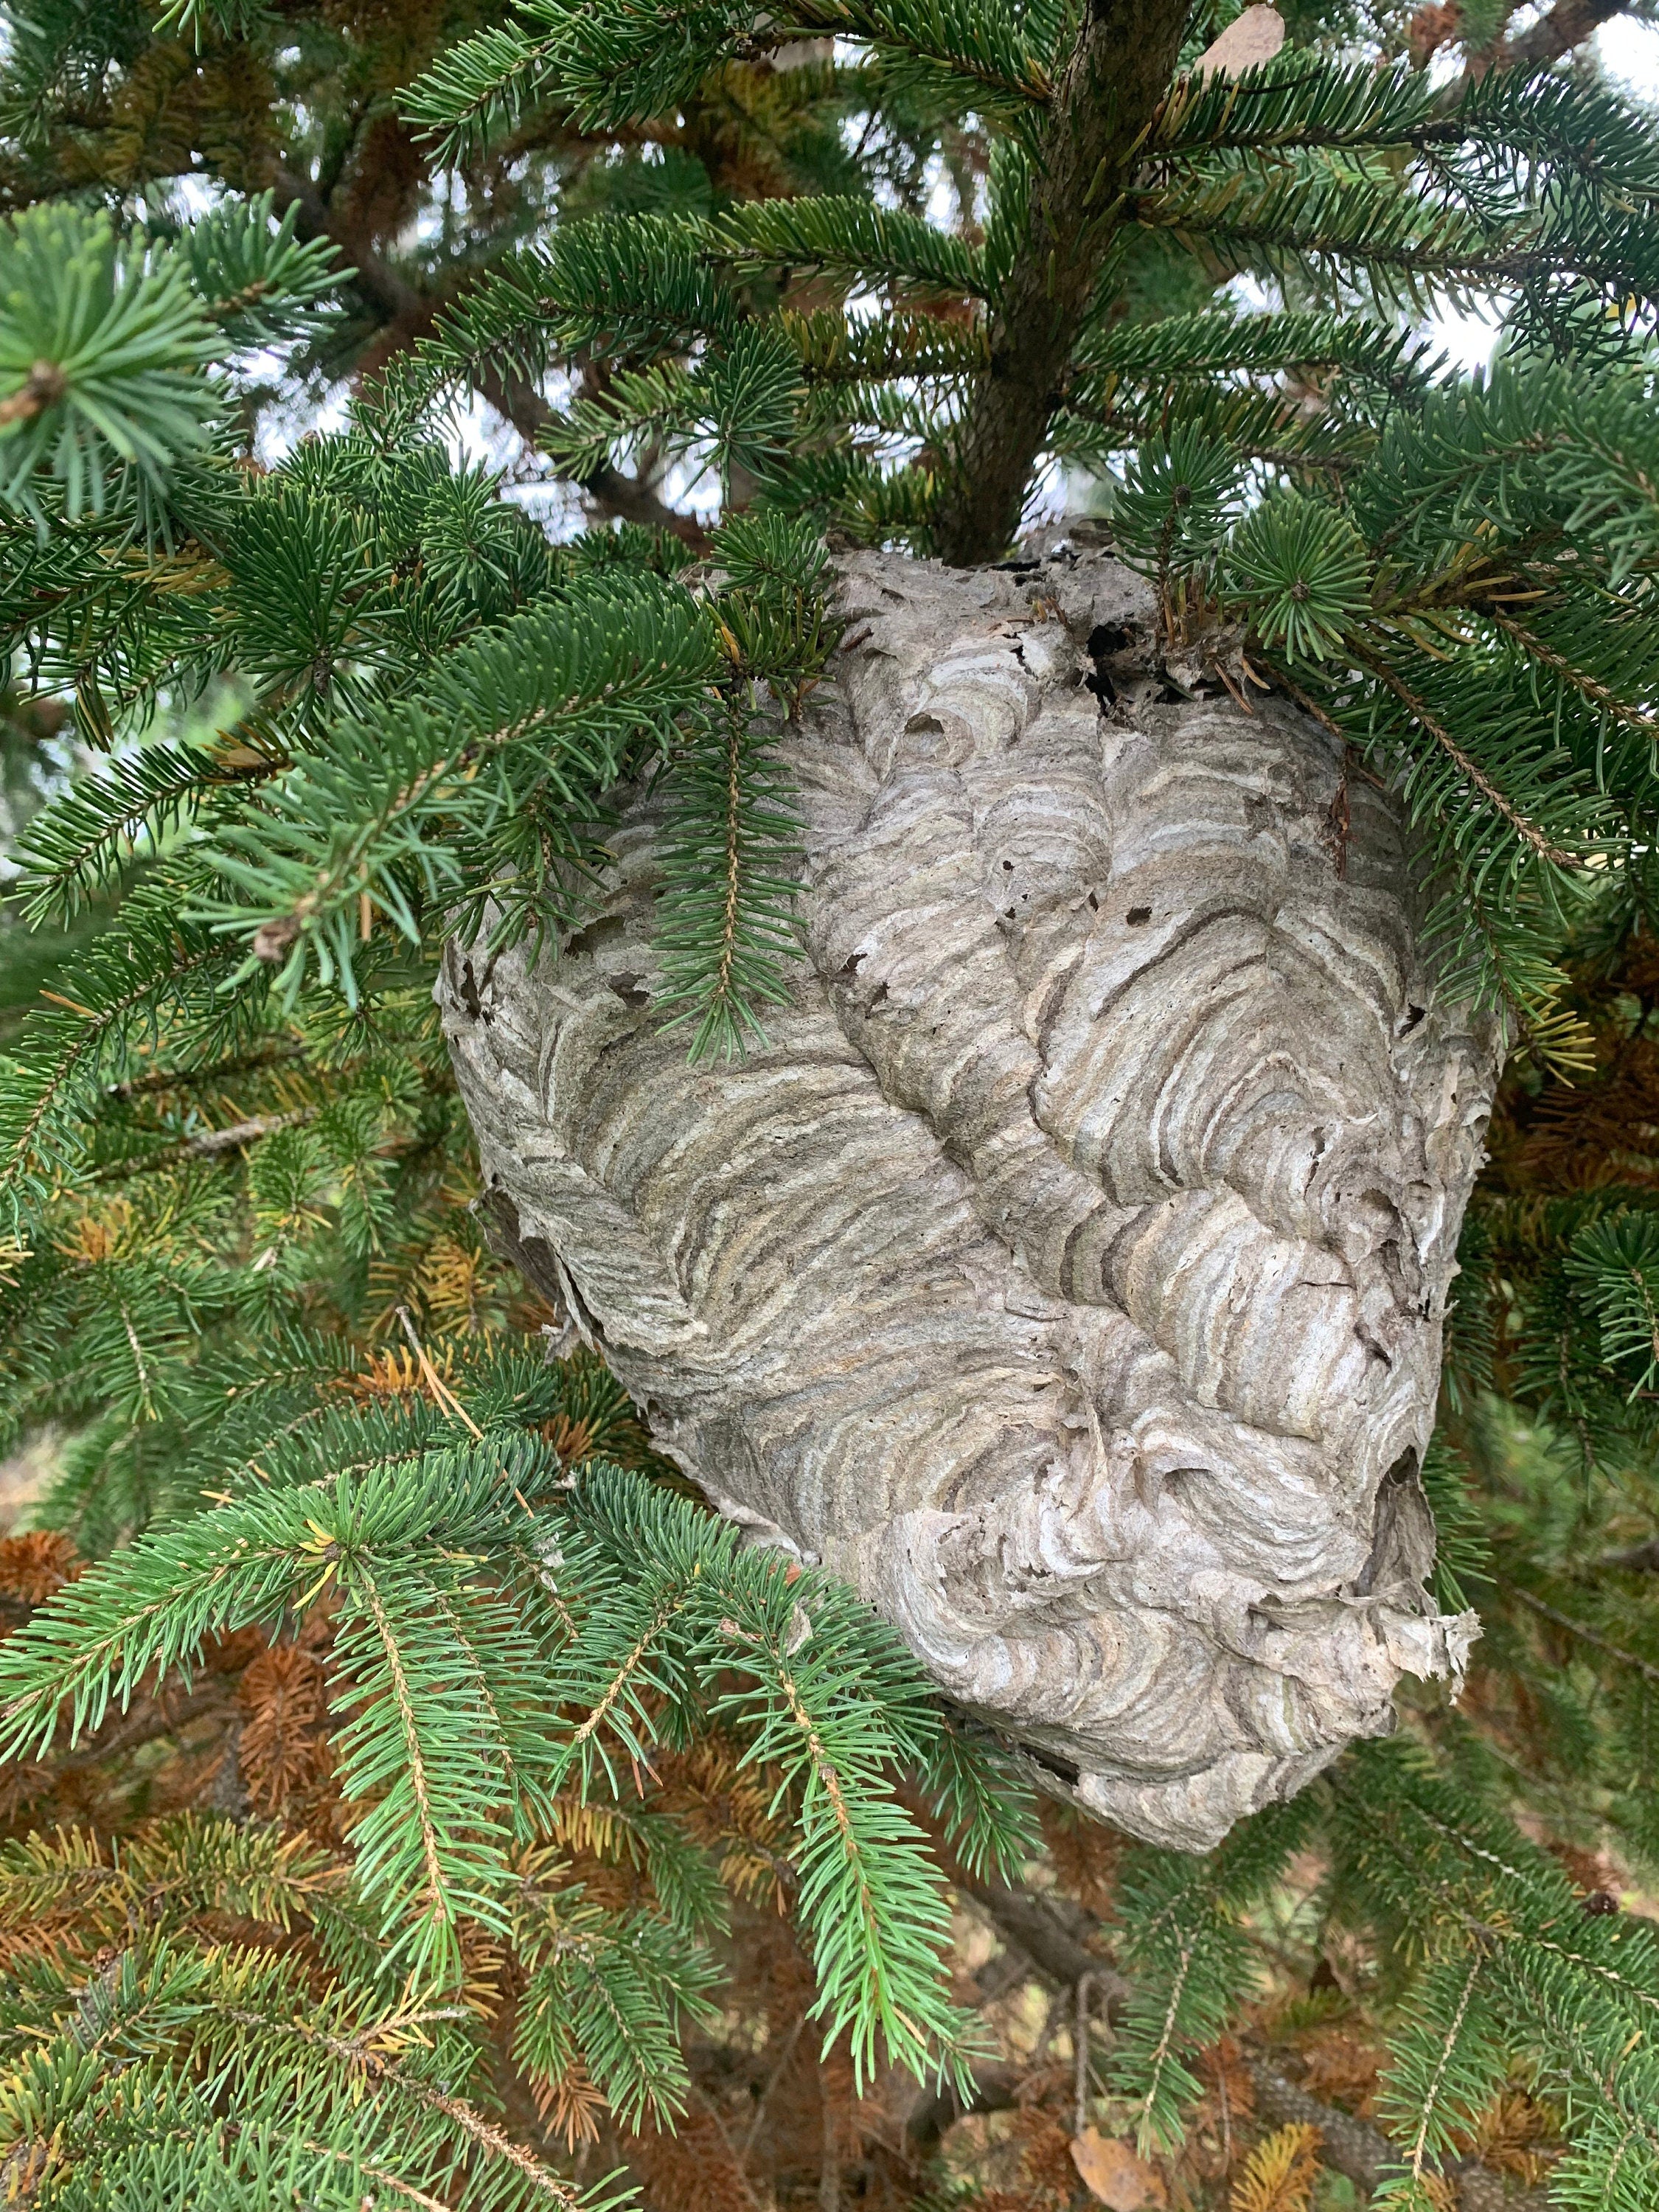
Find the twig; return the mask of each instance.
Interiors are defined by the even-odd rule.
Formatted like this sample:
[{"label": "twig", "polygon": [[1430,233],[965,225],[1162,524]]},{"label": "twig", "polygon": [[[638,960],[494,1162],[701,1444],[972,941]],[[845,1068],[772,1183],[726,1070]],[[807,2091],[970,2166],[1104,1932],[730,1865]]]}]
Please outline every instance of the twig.
[{"label": "twig", "polygon": [[1075,2002],[1074,2051],[1075,2073],[1074,2094],[1075,2119],[1074,2136],[1082,2136],[1087,2121],[1088,2094],[1091,2067],[1091,2003],[1096,1984],[1113,1978],[1097,1969],[1082,1974],[1078,1979]]},{"label": "twig", "polygon": [[1597,1569],[1644,1572],[1659,1572],[1659,1534],[1625,1549],[1603,1554],[1593,1563]]},{"label": "twig", "polygon": [[279,1113],[253,1116],[221,1129],[200,1132],[143,1158],[111,1162],[97,1170],[91,1180],[107,1181],[155,1171],[184,1159],[216,1158],[288,1128],[302,1126],[313,1120],[319,1109],[313,1105]]},{"label": "twig", "polygon": [[1632,1653],[1513,1583],[1501,1584],[1506,1593],[1579,1639],[1640,1673],[1644,1678],[1659,1683],[1659,1667]]},{"label": "twig", "polygon": [[1133,1984],[1091,1950],[1037,1898],[997,1883],[952,1875],[953,1885],[983,1909],[1006,1942],[1025,1955],[1040,1976],[1053,1986],[1072,1990],[1085,1974],[1091,1977],[1102,2006],[1102,2015],[1109,2023],[1133,1993]]},{"label": "twig", "polygon": [[465,1426],[476,1440],[483,1441],[483,1433],[438,1375],[421,1342],[406,1307],[399,1304],[396,1311],[406,1337],[416,1356],[422,1377],[442,1410]]},{"label": "twig", "polygon": [[797,2020],[786,2039],[780,2054],[763,2085],[752,2118],[741,2145],[739,2158],[745,2163],[753,2148],[771,2096],[787,2068],[806,2024],[806,2016],[804,2012]]},{"label": "twig", "polygon": [[1443,748],[1465,777],[1512,830],[1543,858],[1560,868],[1577,871],[1586,866],[1584,858],[1556,844],[1521,811],[1498,787],[1484,773],[1439,720],[1386,663],[1354,645],[1350,647],[1353,658],[1396,696],[1414,720]]},{"label": "twig", "polygon": [[763,2212],[763,2209],[748,2179],[741,2160],[733,2147],[718,2107],[696,2081],[693,2080],[690,2085],[692,2095],[714,2128],[743,2194],[743,2202],[748,2212]]}]

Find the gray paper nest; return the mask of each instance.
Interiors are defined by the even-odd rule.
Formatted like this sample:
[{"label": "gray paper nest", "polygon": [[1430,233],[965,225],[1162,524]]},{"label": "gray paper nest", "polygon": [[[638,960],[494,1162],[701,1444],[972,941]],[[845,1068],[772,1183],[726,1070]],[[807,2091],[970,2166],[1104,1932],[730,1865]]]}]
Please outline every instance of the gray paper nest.
[{"label": "gray paper nest", "polygon": [[745,1060],[694,1066],[653,1009],[653,887],[660,801],[624,813],[599,907],[558,959],[449,948],[439,998],[492,1197],[528,1272],[556,1295],[644,1409],[657,1440],[726,1515],[848,1578],[897,1625],[947,1694],[1025,1747],[1044,1783],[1144,1838],[1200,1850],[1246,1812],[1297,1790],[1353,1737],[1389,1730],[1397,1675],[1460,1674],[1475,1620],[1441,1616],[1425,1590],[1434,1528],[1416,1474],[1433,1422],[1445,1299],[1498,1064],[1494,1024],[1441,1000],[1416,957],[1398,811],[1375,781],[1345,769],[1340,742],[1281,697],[1176,699],[1152,671],[1150,589],[1103,555],[1060,551],[1024,570],[961,571],[874,554],[841,564],[846,648],[781,750],[798,777],[806,827],[793,996]]}]

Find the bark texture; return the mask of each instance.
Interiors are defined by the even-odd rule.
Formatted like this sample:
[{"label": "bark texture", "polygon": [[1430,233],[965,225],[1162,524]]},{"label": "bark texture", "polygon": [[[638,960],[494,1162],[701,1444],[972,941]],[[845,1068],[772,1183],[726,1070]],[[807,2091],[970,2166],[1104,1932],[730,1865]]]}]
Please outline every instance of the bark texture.
[{"label": "bark texture", "polygon": [[1459,1674],[1476,1623],[1439,1616],[1422,1588],[1434,1535],[1416,1473],[1433,1420],[1446,1294],[1497,1066],[1493,1025],[1442,1000],[1415,953],[1401,827],[1391,800],[1345,766],[1338,743],[1285,701],[1175,696],[1155,672],[1151,592],[1103,555],[1061,552],[1006,570],[958,570],[876,554],[844,562],[839,670],[783,744],[803,793],[802,955],[766,1048],[736,1065],[692,1067],[653,1010],[653,890],[660,805],[641,798],[623,813],[598,911],[554,962],[447,951],[438,996],[496,1216],[526,1272],[556,1295],[647,1412],[655,1437],[726,1514],[848,1577],[896,1624],[948,1693],[1025,1746],[1048,1784],[1143,1838],[1201,1850],[1244,1813],[1297,1790],[1354,1736],[1388,1731],[1396,1676]]}]

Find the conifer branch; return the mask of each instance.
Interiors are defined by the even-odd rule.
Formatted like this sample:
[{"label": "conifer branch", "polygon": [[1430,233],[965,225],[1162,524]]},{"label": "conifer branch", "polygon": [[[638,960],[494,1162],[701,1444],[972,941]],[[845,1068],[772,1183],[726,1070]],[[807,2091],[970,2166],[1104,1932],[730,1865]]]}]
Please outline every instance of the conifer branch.
[{"label": "conifer branch", "polygon": [[162,1171],[181,1159],[213,1159],[225,1153],[250,1146],[283,1129],[303,1127],[315,1120],[319,1109],[304,1105],[277,1113],[252,1116],[219,1129],[202,1131],[136,1160],[106,1164],[90,1171],[93,1182],[115,1181],[136,1174]]},{"label": "conifer branch", "polygon": [[1438,2111],[1442,2087],[1454,2059],[1475,1989],[1487,1963],[1478,1945],[1474,1951],[1464,1981],[1441,2043],[1440,2051],[1432,2074],[1418,2104],[1417,2128],[1407,2154],[1413,2177],[1421,2185],[1425,2174],[1426,2151],[1430,2141],[1443,2131]]},{"label": "conifer branch", "polygon": [[1659,741],[1659,718],[1643,706],[1631,702],[1616,689],[1552,647],[1530,627],[1505,612],[1484,593],[1476,603],[1482,617],[1510,639],[1530,658],[1561,676],[1600,710],[1651,743]]},{"label": "conifer branch", "polygon": [[1601,1634],[1597,1630],[1559,1610],[1522,1586],[1511,1583],[1504,1584],[1507,1595],[1580,1641],[1601,1651],[1644,1678],[1659,1685],[1659,1666],[1626,1649]]},{"label": "conifer branch", "polygon": [[325,2051],[352,2075],[359,2075],[404,2100],[444,2117],[473,2147],[516,2170],[538,2196],[548,2197],[564,2212],[592,2212],[591,2197],[573,2187],[514,2141],[500,2126],[476,2111],[467,2100],[410,2074],[374,2049],[367,2038],[343,2036],[310,2024],[302,2017],[287,2019],[227,2006],[226,2017],[273,2038],[293,2037]]},{"label": "conifer branch", "polygon": [[1499,70],[1530,69],[1555,63],[1584,44],[1600,26],[1621,11],[1614,0],[1556,0],[1556,3],[1521,33],[1504,40],[1492,65]]},{"label": "conifer branch", "polygon": [[373,1619],[391,1680],[404,1741],[409,1779],[419,1826],[425,1881],[415,1900],[434,1916],[447,1920],[453,1917],[445,1906],[447,1887],[443,1874],[421,1743],[401,1656],[372,1577],[360,1563],[354,1577],[355,1586],[361,1591]]},{"label": "conifer branch", "polygon": [[[1365,2191],[1496,2185],[1464,2157],[1518,2069],[1552,2090],[1549,2186],[1563,2203],[1645,2212],[1659,2187],[1658,1966],[1640,1917],[1614,1911],[1618,1875],[1652,1851],[1658,1655],[1639,1591],[1586,1580],[1650,1522],[1656,1310],[1650,867],[1659,484],[1647,331],[1659,297],[1659,155],[1650,121],[1607,87],[1516,66],[1577,21],[1568,0],[1457,87],[1346,52],[1294,50],[1244,74],[1175,75],[1182,27],[1161,0],[807,0],[761,26],[724,0],[535,0],[436,55],[410,100],[458,173],[438,191],[409,137],[350,108],[394,64],[368,25],[184,0],[162,37],[94,52],[99,15],[45,0],[0,58],[0,137],[10,204],[39,201],[0,234],[0,621],[17,643],[27,927],[0,931],[9,1004],[32,1006],[0,1066],[0,1182],[19,1204],[0,1246],[3,1446],[50,1421],[61,1457],[50,1523],[0,1542],[7,1801],[34,1830],[0,1850],[9,2173],[45,2197],[139,2186],[183,2203],[282,2195],[295,2172],[393,2202],[524,2208],[586,2198],[526,2148],[594,2125],[676,2118],[712,2143],[681,2043],[688,2022],[714,2031],[711,1932],[727,1890],[798,1914],[812,2014],[860,2070],[884,2058],[961,2077],[963,2025],[942,1976],[946,1878],[1057,1986],[1104,1985],[1143,2144],[1176,2143],[1265,1971],[1298,2008],[1328,1908],[1376,1965],[1343,2025],[1390,2053],[1383,2106],[1395,2140],[1298,2089],[1251,2014],[1259,2112],[1323,2133],[1326,2158]],[[1061,1882],[1114,1888],[1113,1963],[1090,1918],[1012,1887],[1042,1846],[1012,1769],[960,1716],[942,1712],[909,1653],[831,1577],[747,1549],[665,1486],[642,1425],[593,1359],[543,1359],[539,1309],[480,1249],[464,1121],[424,1000],[434,938],[452,934],[479,1024],[511,1018],[505,955],[608,928],[612,810],[646,821],[659,871],[646,970],[606,1022],[687,1020],[696,1049],[745,1050],[801,988],[798,803],[782,761],[841,677],[824,522],[855,542],[993,558],[1039,468],[1110,478],[1119,556],[1155,573],[1176,643],[1108,645],[1102,702],[1125,655],[1139,676],[1241,689],[1260,667],[1399,803],[1437,900],[1419,948],[1437,970],[1436,1008],[1494,1005],[1534,1060],[1497,1102],[1492,1159],[1471,1204],[1442,1431],[1421,1473],[1441,1525],[1440,1600],[1489,1613],[1490,1698],[1362,1748],[1200,1858],[1048,1831]],[[174,88],[216,188],[222,142],[275,198],[234,190],[173,235],[119,118],[149,111],[184,33],[204,57]],[[456,463],[444,410],[482,392],[572,489],[627,515],[630,527],[555,535],[484,468]],[[261,384],[377,349],[344,426],[248,465]],[[1465,378],[1399,337],[1397,309],[1447,293],[1516,293],[1488,374]],[[754,2060],[757,2198],[809,2000]],[[1302,283],[1330,309],[1218,305],[1218,270]],[[195,1809],[150,1824],[131,1811],[134,1755]],[[465,1991],[387,2010],[387,1965]],[[513,1234],[531,1274],[562,1307],[574,1293],[539,1241]],[[664,489],[701,472],[723,512],[705,528]],[[1516,1802],[1571,1857],[1572,1879],[1507,1818]],[[46,1826],[95,1799],[115,1840]],[[631,813],[637,780],[660,776],[672,816]],[[1387,1050],[1440,1049],[1413,1007]],[[328,1858],[289,1846],[307,1825],[344,1839]],[[97,769],[59,781],[71,727]],[[943,220],[922,179],[951,177],[959,207]],[[781,48],[800,37],[841,45],[803,67]]]},{"label": "conifer branch", "polygon": [[1553,842],[1542,830],[1527,818],[1492,781],[1421,700],[1384,660],[1349,640],[1354,656],[1404,707],[1414,723],[1426,732],[1455,765],[1460,774],[1518,837],[1550,866],[1571,870],[1583,867],[1584,857]]},{"label": "conifer branch", "polygon": [[64,1012],[34,1016],[25,1043],[35,1048],[30,1057],[0,1069],[0,1196],[15,1209],[32,1186],[39,1187],[42,1166],[61,1158],[73,1139],[76,1105],[131,1024],[204,974],[225,963],[219,949],[198,939],[181,941],[169,928],[167,943],[148,943],[135,931],[132,945],[150,955],[149,960],[100,963],[78,987],[86,989],[93,1005],[63,998]]},{"label": "conifer branch", "polygon": [[938,549],[946,560],[963,565],[1000,556],[1015,534],[1030,469],[1041,448],[1122,210],[1131,164],[1167,86],[1186,17],[1170,0],[1105,0],[1084,15],[1073,51],[1056,76],[1052,103],[1035,151],[1035,171],[1022,240],[991,307],[988,369],[973,388],[953,457],[954,498],[939,522]]}]

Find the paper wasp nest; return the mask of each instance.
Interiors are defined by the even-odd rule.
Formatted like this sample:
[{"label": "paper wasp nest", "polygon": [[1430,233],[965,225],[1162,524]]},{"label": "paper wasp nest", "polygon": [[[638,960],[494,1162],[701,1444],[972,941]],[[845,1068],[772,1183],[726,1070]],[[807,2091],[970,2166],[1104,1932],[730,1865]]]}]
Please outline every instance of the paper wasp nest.
[{"label": "paper wasp nest", "polygon": [[794,994],[746,1060],[694,1067],[653,1007],[653,800],[624,814],[599,908],[556,962],[449,948],[439,998],[495,1209],[527,1272],[557,1297],[646,1411],[655,1437],[722,1511],[846,1576],[896,1624],[946,1692],[1024,1746],[1054,1787],[1144,1838],[1203,1849],[1248,1811],[1298,1790],[1352,1738],[1388,1730],[1397,1674],[1458,1674],[1476,1624],[1440,1617],[1422,1588],[1434,1534],[1416,1472],[1433,1422],[1445,1298],[1497,1066],[1493,1025],[1440,1000],[1415,957],[1397,811],[1326,732],[1279,696],[1182,698],[1150,672],[1155,621],[1148,588],[1101,555],[1061,553],[1013,569],[966,572],[875,554],[842,563],[843,649],[784,750],[799,779],[806,825]]}]

